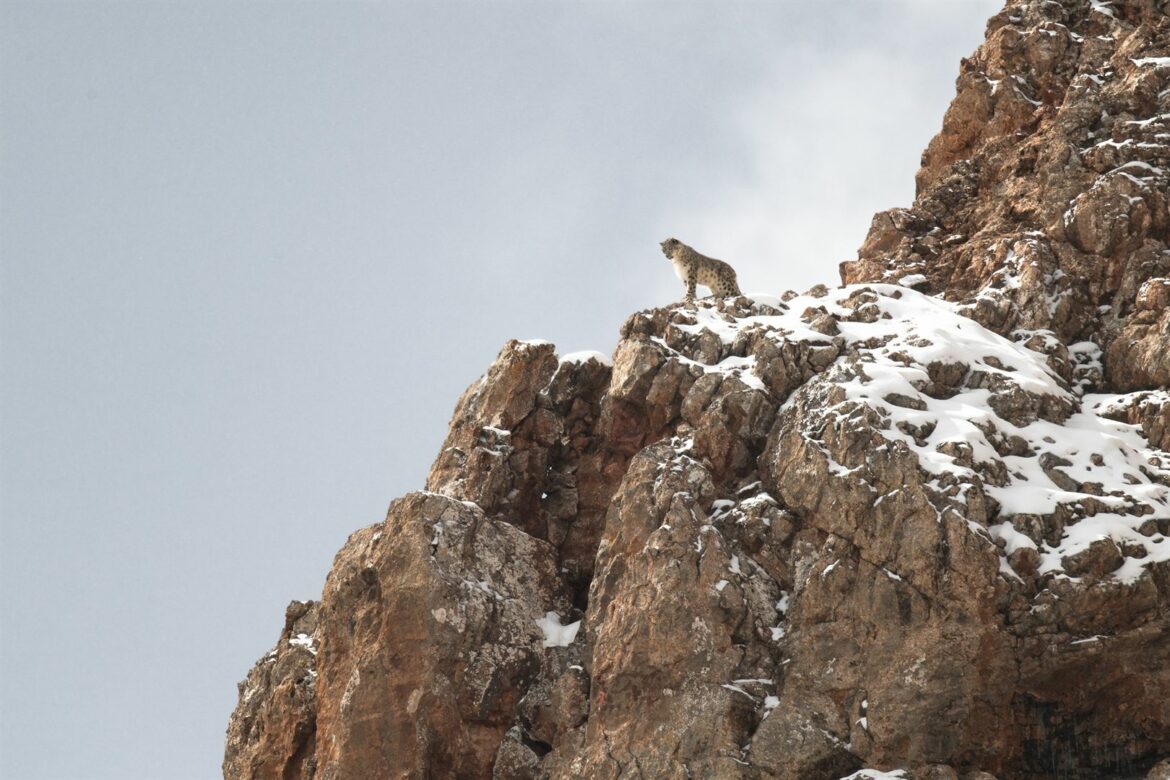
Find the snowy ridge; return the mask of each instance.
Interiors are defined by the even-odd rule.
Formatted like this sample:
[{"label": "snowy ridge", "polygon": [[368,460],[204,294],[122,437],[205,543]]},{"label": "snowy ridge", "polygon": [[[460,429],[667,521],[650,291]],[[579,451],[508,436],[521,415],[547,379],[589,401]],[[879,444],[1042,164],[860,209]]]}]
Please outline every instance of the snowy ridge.
[{"label": "snowy ridge", "polygon": [[[666,339],[655,339],[673,359],[695,364],[686,354],[703,354],[703,370],[735,375],[749,388],[768,393],[755,361],[761,334],[780,344],[835,347],[841,353],[822,375],[845,393],[835,407],[844,415],[861,403],[879,415],[881,434],[891,446],[898,442],[912,451],[937,492],[962,503],[974,485],[993,501],[992,523],[980,531],[1000,546],[1004,576],[1014,579],[1033,574],[1077,578],[1082,572],[1076,557],[1106,539],[1117,547],[1111,576],[1126,583],[1137,578],[1150,563],[1170,559],[1170,544],[1162,533],[1170,516],[1170,468],[1164,452],[1149,445],[1137,427],[1105,417],[1127,402],[1126,396],[1079,394],[1050,366],[1049,355],[1010,341],[964,316],[960,306],[897,285],[846,286],[818,295],[789,296],[785,301],[755,295],[750,314],[706,302],[677,310]],[[1049,333],[1027,332],[1027,344],[1048,351],[1060,343]],[[1008,559],[1023,548],[1034,551],[1026,571],[1016,572]],[[1096,345],[1073,345],[1091,359]]]}]

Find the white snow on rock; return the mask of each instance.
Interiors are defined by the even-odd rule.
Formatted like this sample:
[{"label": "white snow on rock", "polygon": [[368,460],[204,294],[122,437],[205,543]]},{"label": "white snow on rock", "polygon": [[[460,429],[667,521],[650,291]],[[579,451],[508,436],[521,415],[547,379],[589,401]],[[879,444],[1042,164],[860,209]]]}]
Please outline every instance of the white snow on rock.
[{"label": "white snow on rock", "polygon": [[612,362],[610,358],[601,352],[593,350],[582,351],[574,352],[563,355],[559,358],[559,364],[582,364],[594,360],[603,365],[608,366],[612,366]]},{"label": "white snow on rock", "polygon": [[731,684],[722,684],[721,687],[728,690],[741,694],[754,702],[756,698],[742,688],[737,685]]},{"label": "white snow on rock", "polygon": [[730,561],[729,566],[729,570],[733,573],[739,575],[743,575],[740,566],[740,561],[738,555],[732,555]]},{"label": "white snow on rock", "polygon": [[673,350],[662,338],[652,336],[651,341],[657,344],[683,365],[696,366],[708,373],[718,373],[734,376],[750,388],[756,390],[765,391],[765,387],[759,378],[754,372],[755,364],[755,357],[730,357],[715,365],[707,365],[691,359]]},{"label": "white snow on rock", "polygon": [[298,646],[306,648],[311,654],[316,655],[317,651],[314,645],[314,639],[309,635],[302,633],[300,633],[289,639],[288,644],[295,647]]},{"label": "white snow on rock", "polygon": [[904,770],[881,771],[873,769],[864,769],[839,779],[841,780],[905,780],[907,776]]},{"label": "white snow on rock", "polygon": [[[1049,368],[1047,356],[1001,336],[963,315],[963,307],[898,285],[872,284],[837,288],[822,296],[802,295],[782,301],[755,296],[757,315],[738,316],[709,302],[679,309],[672,326],[680,332],[679,339],[717,337],[725,352],[753,342],[748,331],[760,331],[777,342],[806,342],[813,346],[844,342],[843,354],[821,375],[845,391],[841,406],[864,404],[880,415],[882,437],[914,452],[931,485],[961,502],[974,484],[999,505],[990,528],[972,528],[1001,547],[1001,573],[1018,580],[1006,558],[1024,546],[1038,550],[1041,574],[1065,576],[1062,559],[1083,551],[1102,537],[1112,538],[1129,557],[1111,576],[1123,582],[1138,578],[1151,563],[1170,560],[1170,543],[1149,521],[1170,519],[1170,456],[1149,444],[1136,427],[1105,417],[1128,403],[1125,396],[1080,393],[1088,386],[1074,375],[1073,387]],[[655,337],[670,357],[709,371],[735,375],[753,390],[767,392],[755,371],[755,356],[723,357],[713,365],[701,364]],[[1077,366],[1098,367],[1100,351],[1096,344],[1082,343],[1068,348]],[[826,312],[836,318],[837,337],[810,328],[810,324]],[[1041,348],[1052,346],[1045,332],[1021,332],[1013,335]],[[1056,525],[1059,540],[1051,544],[1036,530],[1038,517]],[[953,378],[941,392],[931,374],[941,369]],[[837,474],[848,471],[838,464],[831,464]]]},{"label": "white snow on rock", "polygon": [[1116,15],[1111,5],[1103,0],[1089,0],[1091,10],[1102,14],[1116,20]]},{"label": "white snow on rock", "polygon": [[564,647],[570,645],[575,639],[581,624],[580,620],[562,626],[560,617],[557,612],[548,611],[544,618],[534,620],[544,633],[543,647]]}]

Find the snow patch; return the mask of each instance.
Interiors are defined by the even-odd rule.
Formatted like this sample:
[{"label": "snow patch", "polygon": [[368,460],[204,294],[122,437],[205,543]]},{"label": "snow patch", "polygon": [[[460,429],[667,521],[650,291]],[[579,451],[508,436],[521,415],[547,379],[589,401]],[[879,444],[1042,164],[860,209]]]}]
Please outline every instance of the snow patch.
[{"label": "snow patch", "polygon": [[[1150,564],[1170,559],[1170,544],[1159,535],[1146,536],[1137,531],[1151,520],[1170,519],[1170,461],[1133,427],[1105,416],[1133,401],[1126,397],[1090,393],[1102,375],[1100,346],[1087,341],[1068,346],[1075,373],[1071,386],[1051,370],[1045,355],[987,329],[964,315],[965,307],[894,284],[849,285],[821,295],[796,295],[765,313],[738,317],[711,304],[680,309],[671,327],[686,335],[714,334],[725,348],[753,342],[763,334],[779,343],[804,342],[815,347],[843,341],[847,349],[821,374],[845,391],[842,404],[863,404],[879,413],[882,437],[913,452],[931,487],[960,505],[976,484],[1000,507],[993,527],[971,526],[971,532],[1002,546],[1000,570],[1006,578],[1019,579],[1006,560],[1011,553],[1029,546],[1040,554],[1040,574],[1063,572],[1062,559],[1085,550],[1092,542],[1106,536],[1134,553],[1112,577],[1125,583],[1141,576]],[[674,359],[713,372],[735,375],[752,389],[762,388],[752,356],[722,358],[707,366],[654,339]],[[1019,287],[1027,259],[1010,250],[1004,267],[981,296],[995,296]],[[1049,517],[1061,513],[1062,537],[1051,545],[1027,525],[1029,516]],[[812,329],[808,323],[821,310],[838,318],[836,338]],[[1055,336],[1043,331],[1018,331],[1012,337],[1044,349]],[[942,393],[929,393],[938,366],[959,372]],[[712,507],[711,521],[721,520],[736,509],[721,502]],[[842,475],[861,469],[830,462],[831,473]],[[1016,399],[1041,411],[1020,414]],[[1012,422],[995,411],[1013,407]],[[764,493],[740,503],[773,500]],[[825,578],[838,563],[833,561],[820,574]],[[872,316],[852,316],[872,307]]]},{"label": "snow patch", "polygon": [[552,611],[548,611],[543,618],[534,621],[544,634],[543,647],[565,647],[570,645],[575,639],[581,624],[580,620],[562,626],[560,615]]},{"label": "snow patch", "polygon": [[288,642],[289,646],[296,647],[304,647],[313,655],[317,655],[317,650],[314,646],[314,639],[309,635],[303,633],[299,633],[294,637],[290,638]]},{"label": "snow patch", "polygon": [[1117,18],[1114,10],[1108,3],[1103,0],[1089,0],[1091,10],[1102,14],[1112,19],[1116,20]]},{"label": "snow patch", "polygon": [[612,366],[612,360],[604,354],[598,351],[585,350],[566,354],[559,358],[559,364],[582,364],[593,360],[605,366]]}]

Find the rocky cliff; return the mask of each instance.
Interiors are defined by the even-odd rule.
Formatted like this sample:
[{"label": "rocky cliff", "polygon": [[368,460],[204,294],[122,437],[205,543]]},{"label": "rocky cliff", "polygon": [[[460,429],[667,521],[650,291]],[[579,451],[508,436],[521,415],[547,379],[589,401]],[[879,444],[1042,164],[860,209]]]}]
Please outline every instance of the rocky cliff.
[{"label": "rocky cliff", "polygon": [[224,770],[227,778],[785,778],[896,777],[928,779],[1169,777],[1170,739],[1170,349],[1170,8],[1156,0],[1013,0],[989,22],[986,43],[962,64],[957,96],[923,158],[914,205],[878,214],[856,261],[842,264],[843,287],[645,310],[625,322],[612,362],[600,355],[557,356],[551,344],[513,341],[460,400],[425,490],[393,501],[385,522],[355,532],[338,554],[319,601],[290,604],[277,646],[250,670],[229,725]]}]

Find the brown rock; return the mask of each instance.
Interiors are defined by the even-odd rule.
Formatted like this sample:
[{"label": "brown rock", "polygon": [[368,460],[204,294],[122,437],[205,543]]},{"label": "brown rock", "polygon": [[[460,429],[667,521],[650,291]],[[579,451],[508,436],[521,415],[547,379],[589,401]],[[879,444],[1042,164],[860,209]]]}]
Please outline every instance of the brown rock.
[{"label": "brown rock", "polygon": [[[592,572],[593,558],[609,499],[625,464],[644,436],[645,420],[638,417],[633,404],[619,401],[610,392],[611,368],[596,360],[558,363],[551,344],[509,341],[487,373],[464,393],[457,405],[446,441],[428,476],[427,487],[432,491],[474,502],[490,516],[512,524],[558,548],[561,566],[568,570],[574,587],[584,593]],[[651,349],[635,368],[624,358],[637,350],[621,350],[618,383],[628,389],[632,373],[656,370],[662,361],[661,352]]]},{"label": "brown rock", "polygon": [[[1003,333],[1017,327],[1053,329],[1063,339],[1080,340],[1092,332],[1106,350],[1117,336],[1143,281],[1166,275],[1168,163],[1166,74],[1152,63],[1167,55],[1167,14],[1154,3],[1127,0],[1109,6],[1117,11],[1109,17],[1085,0],[1059,5],[1013,1],[989,23],[987,41],[962,66],[956,97],[944,119],[943,128],[924,154],[914,206],[878,214],[856,261],[841,264],[844,282],[891,281],[910,275],[925,275],[929,289],[970,304],[978,320]],[[1165,379],[1127,382],[1126,387],[1154,387]],[[1111,307],[1098,325],[1103,303]]]},{"label": "brown rock", "polygon": [[1139,290],[1135,302],[1135,308],[1139,311],[1151,311],[1159,313],[1167,309],[1170,304],[1170,279],[1164,278],[1154,278],[1145,282]]},{"label": "brown rock", "polygon": [[1113,386],[1120,391],[1150,389],[1170,386],[1170,334],[1170,311],[1155,312],[1150,310],[1143,310],[1134,315],[1124,326],[1117,338],[1111,342],[1106,352],[1107,375]]},{"label": "brown rock", "polygon": [[317,656],[320,640],[317,603],[294,601],[286,609],[285,624],[275,648],[259,660],[239,687],[239,701],[229,723],[223,767],[224,776],[232,778],[277,778],[295,780],[310,780],[315,774],[314,742],[316,717]]},{"label": "brown rock", "polygon": [[538,776],[541,757],[532,746],[526,743],[519,727],[514,727],[506,733],[495,758],[492,776],[494,780],[530,780]]},{"label": "brown rock", "polygon": [[1088,576],[1099,579],[1117,569],[1123,561],[1123,557],[1116,543],[1112,539],[1104,538],[1093,542],[1082,552],[1062,559],[1062,567],[1072,576]]},{"label": "brown rock", "polygon": [[319,661],[316,756],[319,777],[365,777],[377,766],[408,776],[432,773],[463,777],[488,777],[501,741],[511,724],[525,682],[535,674],[546,651],[536,620],[553,610],[568,615],[568,599],[558,578],[553,548],[506,524],[489,519],[478,509],[436,494],[412,494],[392,505],[385,524],[354,533],[338,555],[326,585],[320,609],[321,651]]},{"label": "brown rock", "polygon": [[780,624],[774,605],[780,600],[780,588],[746,559],[735,558],[717,524],[708,522],[707,509],[715,493],[709,474],[696,462],[665,443],[649,448],[634,459],[612,507],[598,556],[598,567],[586,622],[594,650],[589,715],[582,759],[573,765],[576,776],[612,777],[635,765],[648,776],[735,776],[753,722],[764,702],[736,680],[771,680],[774,667],[770,627]]},{"label": "brown rock", "polygon": [[947,765],[936,764],[928,766],[922,771],[917,773],[921,780],[959,780],[958,772],[954,768]]},{"label": "brown rock", "polygon": [[[276,647],[249,672],[229,726],[223,773],[229,778],[840,778],[864,767],[899,767],[918,780],[1139,776],[1170,753],[1170,567],[1159,548],[1170,528],[1163,487],[1170,483],[1170,380],[1170,180],[1170,15],[1154,0],[1013,0],[989,22],[985,44],[962,64],[955,100],[923,158],[914,204],[876,215],[856,261],[843,264],[842,279],[865,287],[786,294],[769,305],[748,299],[639,311],[624,323],[613,360],[558,360],[551,344],[512,341],[460,400],[424,491],[393,502],[385,524],[357,531],[339,552],[319,603],[293,602]],[[949,325],[927,329],[897,318],[907,306]],[[948,299],[967,319],[915,289]],[[1044,502],[1014,491],[1044,491]]]}]

